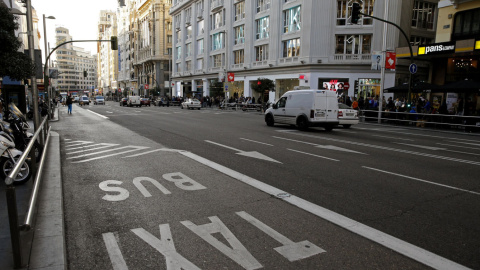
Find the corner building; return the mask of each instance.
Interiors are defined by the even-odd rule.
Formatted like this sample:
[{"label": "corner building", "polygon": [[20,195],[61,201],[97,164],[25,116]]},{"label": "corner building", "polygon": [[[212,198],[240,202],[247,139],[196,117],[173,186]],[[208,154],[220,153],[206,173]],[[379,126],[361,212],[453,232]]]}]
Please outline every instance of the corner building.
[{"label": "corner building", "polygon": [[[174,0],[170,12],[173,19],[173,96],[223,96],[225,91],[231,96],[260,97],[250,87],[260,76],[274,80],[276,86],[275,99],[296,86],[303,86],[320,89],[325,88],[334,89],[353,97],[359,95],[372,96],[380,94],[381,73],[379,69],[373,68],[372,55],[382,49],[383,37],[386,37],[387,50],[392,51],[400,45],[404,46],[409,43],[394,26],[388,26],[384,36],[384,23],[370,18],[360,18],[358,24],[350,24],[352,2],[359,2],[364,13],[391,21],[399,25],[404,24],[408,26],[406,32],[434,38],[436,31],[410,31],[414,5],[424,1],[408,0],[388,1],[388,11],[385,15],[385,1],[365,0],[361,1],[349,0],[328,1],[308,0]],[[384,87],[389,87],[395,84],[395,71],[386,70]],[[214,87],[226,78],[225,73],[233,73],[235,81],[227,82],[222,88]],[[437,1],[428,1],[435,10]],[[342,88],[346,83],[350,85],[349,89]]]}]

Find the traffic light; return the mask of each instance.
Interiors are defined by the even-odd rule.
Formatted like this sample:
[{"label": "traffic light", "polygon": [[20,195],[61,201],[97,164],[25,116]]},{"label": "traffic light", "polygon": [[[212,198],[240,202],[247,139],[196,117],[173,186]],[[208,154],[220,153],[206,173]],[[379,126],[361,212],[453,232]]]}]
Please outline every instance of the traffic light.
[{"label": "traffic light", "polygon": [[111,50],[118,50],[118,41],[117,36],[111,36]]},{"label": "traffic light", "polygon": [[88,74],[86,70],[83,72],[84,78],[86,78]]},{"label": "traffic light", "polygon": [[361,7],[359,3],[353,3],[352,6],[352,10],[351,23],[356,24],[357,24],[360,17],[360,13]]}]

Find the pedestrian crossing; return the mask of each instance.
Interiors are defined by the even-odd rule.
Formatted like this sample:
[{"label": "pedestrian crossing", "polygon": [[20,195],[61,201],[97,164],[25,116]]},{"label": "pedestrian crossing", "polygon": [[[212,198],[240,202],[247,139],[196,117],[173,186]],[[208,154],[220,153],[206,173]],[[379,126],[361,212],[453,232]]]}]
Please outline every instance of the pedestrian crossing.
[{"label": "pedestrian crossing", "polygon": [[164,148],[152,149],[152,147],[132,145],[123,145],[112,143],[99,143],[91,141],[64,139],[64,147],[66,155],[67,155],[66,160],[72,163],[84,163],[102,159],[120,156],[123,158],[130,158],[155,153],[160,151],[173,152],[178,152],[179,150]]}]

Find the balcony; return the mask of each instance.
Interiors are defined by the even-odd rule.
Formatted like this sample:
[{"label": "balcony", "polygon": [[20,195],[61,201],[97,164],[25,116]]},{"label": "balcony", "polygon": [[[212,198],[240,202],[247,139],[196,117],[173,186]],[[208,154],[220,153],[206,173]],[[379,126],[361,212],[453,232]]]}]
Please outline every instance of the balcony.
[{"label": "balcony", "polygon": [[367,64],[371,62],[371,54],[337,54],[333,55],[333,59],[329,59],[335,61],[333,62],[348,63],[356,63]]},{"label": "balcony", "polygon": [[211,3],[211,12],[216,12],[222,9],[224,4],[224,0],[212,0]]}]

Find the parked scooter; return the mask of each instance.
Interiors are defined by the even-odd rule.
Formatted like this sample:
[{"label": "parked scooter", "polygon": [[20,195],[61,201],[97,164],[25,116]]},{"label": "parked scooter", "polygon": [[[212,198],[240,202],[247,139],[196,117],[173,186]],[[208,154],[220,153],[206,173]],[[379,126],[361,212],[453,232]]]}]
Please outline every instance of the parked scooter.
[{"label": "parked scooter", "polygon": [[[41,116],[43,117],[47,115],[48,113],[48,103],[47,105],[44,101],[43,103],[39,104],[39,111]],[[34,110],[32,109],[30,109],[27,113],[26,115],[29,120],[32,120],[34,118],[33,115]]]},{"label": "parked scooter", "polygon": [[[5,180],[12,171],[23,152],[15,148],[14,139],[3,131],[0,131],[0,177]],[[16,177],[17,178],[13,178],[14,184],[22,184],[26,182],[31,178],[32,174],[31,166],[31,162],[28,157],[22,165],[20,170]]]}]

